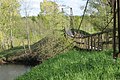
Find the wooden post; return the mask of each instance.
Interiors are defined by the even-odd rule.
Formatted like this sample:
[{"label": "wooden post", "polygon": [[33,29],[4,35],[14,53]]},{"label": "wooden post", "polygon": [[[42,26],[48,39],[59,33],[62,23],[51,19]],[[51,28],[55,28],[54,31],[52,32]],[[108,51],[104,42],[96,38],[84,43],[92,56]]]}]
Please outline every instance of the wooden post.
[{"label": "wooden post", "polygon": [[109,35],[110,34],[106,33],[106,50],[108,48],[109,44]]},{"label": "wooden post", "polygon": [[103,50],[103,43],[102,34],[100,34],[100,40],[101,46],[101,50]]},{"label": "wooden post", "polygon": [[119,55],[120,53],[120,1],[118,0],[117,1],[117,6],[118,10],[117,8],[118,12],[118,43]]},{"label": "wooden post", "polygon": [[115,13],[113,14],[114,18],[113,31],[113,58],[116,59],[116,0],[112,1],[114,2],[113,12]]},{"label": "wooden post", "polygon": [[94,39],[94,50],[96,50],[96,34],[93,39]]},{"label": "wooden post", "polygon": [[99,45],[100,41],[100,34],[98,34],[98,43],[97,47],[98,45],[97,49],[99,52],[100,48],[100,43]]},{"label": "wooden post", "polygon": [[90,45],[89,41],[90,39],[88,35],[88,51],[90,49]]},{"label": "wooden post", "polygon": [[71,7],[70,10],[70,28],[73,29],[73,12]]},{"label": "wooden post", "polygon": [[81,41],[82,48],[83,50],[83,37],[82,39],[82,43]]},{"label": "wooden post", "polygon": [[92,41],[93,37],[91,34],[91,44],[90,49],[93,50],[93,39]]},{"label": "wooden post", "polygon": [[85,38],[85,43],[84,41],[85,45],[84,43],[85,49],[87,49],[87,38]]}]

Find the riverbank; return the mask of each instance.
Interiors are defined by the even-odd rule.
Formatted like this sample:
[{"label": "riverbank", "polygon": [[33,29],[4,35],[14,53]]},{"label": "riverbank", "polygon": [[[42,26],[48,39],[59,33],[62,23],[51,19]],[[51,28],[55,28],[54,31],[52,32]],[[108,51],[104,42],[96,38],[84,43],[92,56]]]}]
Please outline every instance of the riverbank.
[{"label": "riverbank", "polygon": [[100,52],[92,51],[94,52],[80,51],[73,50],[66,52],[66,53],[55,56],[55,57],[45,61],[41,64],[33,68],[30,72],[26,73],[23,75],[17,78],[16,80],[111,80],[120,79],[120,60],[116,60],[118,61],[115,63],[112,57],[112,55],[111,51],[104,51]]},{"label": "riverbank", "polygon": [[4,64],[8,63],[6,62],[2,59],[0,59],[0,65]]},{"label": "riverbank", "polygon": [[10,63],[16,63],[21,64],[19,63],[26,65],[33,65],[40,64],[45,60],[55,56],[56,55],[64,52],[72,48],[72,46],[67,39],[63,36],[59,36],[56,34],[57,35],[53,35],[47,36],[35,43],[30,46],[31,48],[31,50],[28,49],[28,46],[24,46],[26,47],[25,49],[23,46],[19,47],[15,47],[11,49],[6,50],[2,52],[0,52],[0,59],[3,61]]}]

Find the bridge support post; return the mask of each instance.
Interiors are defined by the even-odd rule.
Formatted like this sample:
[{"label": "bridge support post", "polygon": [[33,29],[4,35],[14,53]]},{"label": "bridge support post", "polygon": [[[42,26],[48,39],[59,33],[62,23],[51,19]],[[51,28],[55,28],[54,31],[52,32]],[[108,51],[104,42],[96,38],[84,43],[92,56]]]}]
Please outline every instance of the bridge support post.
[{"label": "bridge support post", "polygon": [[94,44],[93,49],[96,50],[96,36],[94,36],[93,41],[94,39]]},{"label": "bridge support post", "polygon": [[92,52],[93,49],[93,37],[91,35],[91,45],[90,48]]},{"label": "bridge support post", "polygon": [[117,58],[116,51],[116,0],[114,0],[113,3],[114,4],[113,8],[114,14],[113,13],[114,18],[113,31],[113,58],[116,59]]},{"label": "bridge support post", "polygon": [[109,45],[109,35],[110,34],[106,33],[106,44],[105,42],[106,46],[106,49],[108,49]]},{"label": "bridge support post", "polygon": [[117,6],[118,10],[117,8],[118,16],[118,50],[119,50],[118,54],[120,54],[120,1],[118,0],[117,1]]},{"label": "bridge support post", "polygon": [[88,51],[90,48],[90,37],[88,37]]},{"label": "bridge support post", "polygon": [[100,34],[98,34],[98,39],[97,50],[98,52],[100,49],[100,43],[99,45],[100,41]]},{"label": "bridge support post", "polygon": [[103,36],[104,35],[100,34],[100,40],[101,46],[101,50],[103,50]]}]

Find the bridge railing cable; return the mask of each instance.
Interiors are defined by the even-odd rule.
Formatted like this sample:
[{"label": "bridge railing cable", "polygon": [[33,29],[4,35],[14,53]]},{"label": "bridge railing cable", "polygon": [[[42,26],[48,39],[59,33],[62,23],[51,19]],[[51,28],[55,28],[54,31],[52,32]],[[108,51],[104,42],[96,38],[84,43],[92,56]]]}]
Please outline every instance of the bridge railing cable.
[{"label": "bridge railing cable", "polygon": [[85,14],[87,10],[87,5],[88,7],[89,0],[87,0],[86,4],[82,17],[82,19],[79,25],[78,30],[79,30],[82,24]]}]

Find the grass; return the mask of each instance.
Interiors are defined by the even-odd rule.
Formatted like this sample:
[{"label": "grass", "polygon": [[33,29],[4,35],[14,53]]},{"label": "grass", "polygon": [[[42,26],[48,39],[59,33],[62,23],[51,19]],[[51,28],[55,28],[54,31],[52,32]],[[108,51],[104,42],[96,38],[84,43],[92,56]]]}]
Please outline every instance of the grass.
[{"label": "grass", "polygon": [[115,79],[119,80],[120,78],[120,65],[119,60],[115,63],[113,59],[112,58],[111,51],[94,52],[80,51],[72,50],[68,52],[67,53],[58,55],[53,58],[49,58],[51,59],[45,61],[41,64],[33,68],[32,69],[30,72],[26,73],[23,75],[17,78],[16,80],[117,80]]},{"label": "grass", "polygon": [[11,56],[23,51],[24,51],[24,48],[21,46],[17,46],[19,47],[15,47],[4,51],[0,52],[0,57],[2,57]]}]

